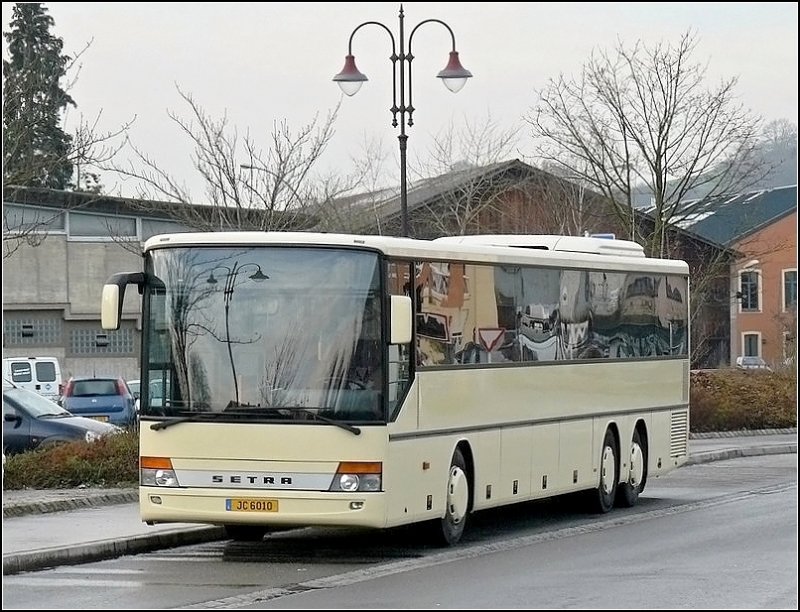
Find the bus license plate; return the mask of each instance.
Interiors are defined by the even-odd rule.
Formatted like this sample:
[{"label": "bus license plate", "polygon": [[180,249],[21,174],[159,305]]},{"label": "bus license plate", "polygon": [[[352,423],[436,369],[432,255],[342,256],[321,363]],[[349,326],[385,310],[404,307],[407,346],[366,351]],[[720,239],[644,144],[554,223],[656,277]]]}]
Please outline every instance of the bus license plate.
[{"label": "bus license plate", "polygon": [[278,512],[278,500],[274,499],[244,498],[230,498],[226,500],[226,511],[241,512]]}]

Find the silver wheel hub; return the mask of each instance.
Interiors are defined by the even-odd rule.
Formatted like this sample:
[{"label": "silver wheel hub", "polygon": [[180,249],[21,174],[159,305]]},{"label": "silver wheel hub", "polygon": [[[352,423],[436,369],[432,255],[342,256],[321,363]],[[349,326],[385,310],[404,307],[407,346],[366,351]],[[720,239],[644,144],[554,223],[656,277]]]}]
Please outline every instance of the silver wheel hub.
[{"label": "silver wheel hub", "polygon": [[605,494],[610,494],[613,490],[616,479],[616,466],[613,448],[610,446],[606,446],[603,452],[601,464],[601,483],[600,481],[601,491]]},{"label": "silver wheel hub", "polygon": [[457,524],[462,521],[467,512],[469,493],[469,488],[466,474],[459,466],[452,466],[450,472],[448,484],[447,501],[447,512],[453,523]]},{"label": "silver wheel hub", "polygon": [[644,469],[644,461],[642,448],[638,443],[634,442],[631,449],[630,466],[630,472],[629,483],[633,488],[638,488],[642,482]]}]

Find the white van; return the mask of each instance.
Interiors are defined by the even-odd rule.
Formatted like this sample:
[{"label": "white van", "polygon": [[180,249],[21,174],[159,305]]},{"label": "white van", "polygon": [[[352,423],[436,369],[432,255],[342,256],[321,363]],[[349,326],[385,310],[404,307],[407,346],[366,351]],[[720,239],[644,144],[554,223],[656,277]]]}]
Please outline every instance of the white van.
[{"label": "white van", "polygon": [[21,387],[35,392],[55,402],[59,401],[63,388],[60,366],[57,357],[14,357],[12,358],[3,358],[3,378]]}]

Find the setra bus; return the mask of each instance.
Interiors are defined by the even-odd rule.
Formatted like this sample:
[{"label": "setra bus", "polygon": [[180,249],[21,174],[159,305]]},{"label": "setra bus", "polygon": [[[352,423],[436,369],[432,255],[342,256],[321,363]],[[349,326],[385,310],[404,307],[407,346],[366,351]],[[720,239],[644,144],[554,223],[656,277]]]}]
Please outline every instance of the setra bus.
[{"label": "setra bus", "polygon": [[687,460],[689,423],[689,366],[688,265],[681,261],[648,258],[635,242],[585,237],[513,235],[467,236],[422,240],[395,237],[281,232],[218,232],[156,235],[145,242],[143,272],[114,274],[102,290],[102,325],[110,330],[119,328],[126,286],[134,283],[142,295],[142,334],[140,420],[140,515],[146,523],[190,522],[223,525],[234,540],[259,540],[271,527],[344,526],[383,528],[423,522],[438,543],[451,546],[461,538],[470,513],[507,504],[584,490],[590,508],[600,513],[635,504],[647,481],[682,465]]}]

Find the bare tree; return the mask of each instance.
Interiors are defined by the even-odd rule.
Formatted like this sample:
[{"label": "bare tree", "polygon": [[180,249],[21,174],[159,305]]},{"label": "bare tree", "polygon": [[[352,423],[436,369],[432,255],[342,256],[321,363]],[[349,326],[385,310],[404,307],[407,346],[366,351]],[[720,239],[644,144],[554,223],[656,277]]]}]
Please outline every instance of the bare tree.
[{"label": "bare tree", "polygon": [[190,117],[186,119],[173,112],[169,113],[170,118],[192,144],[194,166],[204,181],[207,207],[189,205],[192,201],[188,189],[156,160],[130,142],[135,159],[124,166],[114,163],[108,169],[139,182],[138,193],[143,210],[147,208],[147,201],[159,200],[184,204],[169,211],[172,219],[199,230],[226,230],[241,229],[264,230],[306,229],[316,222],[311,216],[320,198],[320,185],[312,179],[312,172],[331,139],[338,106],[321,121],[318,116],[296,131],[291,130],[286,121],[276,123],[269,137],[270,143],[266,151],[248,131],[241,138],[238,129],[229,125],[227,116],[217,119],[211,117],[193,97],[178,88],[179,94],[189,107]]},{"label": "bare tree", "polygon": [[452,121],[436,135],[431,146],[423,158],[417,157],[410,171],[416,178],[411,188],[433,185],[442,194],[440,198],[422,205],[429,233],[444,235],[461,235],[478,226],[480,217],[499,217],[505,213],[508,190],[520,184],[519,177],[503,174],[485,173],[484,168],[516,158],[518,127],[503,128],[488,114],[483,120],[465,123],[463,129],[457,128]]},{"label": "bare tree", "polygon": [[691,333],[691,358],[692,368],[715,367],[728,363],[730,350],[730,311],[736,296],[730,292],[730,268],[736,256],[735,252],[706,241],[681,236],[673,238],[672,245],[675,252],[670,255],[686,259],[689,266],[689,274],[691,290],[691,300],[689,306],[689,317]]},{"label": "bare tree", "polygon": [[[98,125],[102,115],[102,110],[91,120],[80,114],[77,126],[71,131],[69,146],[58,156],[49,156],[45,162],[38,162],[34,165],[18,168],[14,174],[4,175],[4,187],[15,186],[27,186],[34,177],[47,172],[47,167],[51,164],[55,165],[68,164],[74,169],[74,182],[67,188],[78,192],[99,193],[103,190],[97,170],[111,162],[124,145],[124,137],[135,120],[134,118],[111,130],[99,130]],[[4,152],[4,158],[14,158],[17,154],[17,150],[22,148],[21,142],[25,137],[23,132],[14,140],[9,141]]]},{"label": "bare tree", "polygon": [[[92,43],[88,43],[83,49],[71,57],[64,56],[64,66],[41,63],[35,64],[36,72],[29,68],[30,78],[14,80],[14,92],[7,92],[5,86],[9,77],[4,62],[4,129],[3,142],[3,190],[5,202],[18,201],[17,188],[51,187],[42,177],[63,173],[69,168],[72,179],[64,188],[78,192],[100,194],[103,189],[97,170],[112,161],[124,144],[124,138],[136,117],[112,129],[103,130],[99,127],[102,111],[90,120],[80,113],[71,134],[64,134],[63,146],[33,155],[30,151],[36,132],[42,129],[35,117],[43,112],[37,107],[47,108],[55,104],[49,97],[67,96],[77,81],[81,69],[80,60]],[[28,210],[24,215],[20,209],[3,206],[3,260],[9,258],[23,245],[35,247],[41,244],[62,215],[62,211]],[[62,87],[43,87],[43,83],[58,82],[62,75],[69,80]],[[67,122],[66,114],[60,121]]]},{"label": "bare tree", "polygon": [[[516,129],[503,130],[488,116],[482,123],[466,124],[463,130],[456,128],[452,122],[436,136],[429,150],[415,158],[409,165],[408,197],[414,212],[411,222],[415,227],[414,235],[420,237],[447,234],[462,234],[475,227],[480,213],[496,205],[496,190],[501,188],[499,175],[487,176],[486,167],[514,157]],[[352,160],[354,171],[339,190],[329,189],[327,193],[335,198],[323,202],[320,227],[330,231],[399,235],[399,208],[400,196],[394,172],[390,187],[386,185],[388,155],[380,143],[373,140],[364,142],[360,155]],[[425,202],[424,193],[436,194],[433,200]],[[515,178],[506,184],[519,182]]]},{"label": "bare tree", "polygon": [[[95,201],[100,201],[105,197],[101,194],[102,186],[99,181],[99,175],[93,170],[96,166],[112,159],[119,149],[112,141],[118,137],[122,136],[130,124],[113,131],[100,134],[93,131],[92,124],[83,122],[74,134],[72,142],[77,149],[73,161],[84,189],[75,191],[76,197],[71,197],[68,192],[47,192],[51,201],[56,197],[62,200],[62,206],[58,209],[19,207],[14,203],[35,203],[26,201],[32,188],[11,184],[3,186],[4,203],[3,210],[3,260],[10,258],[23,246],[36,247],[42,244],[53,230],[63,230],[66,211],[83,208]],[[117,228],[109,228],[109,235],[115,235]]]},{"label": "bare tree", "polygon": [[777,119],[769,122],[765,125],[762,133],[761,152],[771,172],[762,183],[758,184],[755,188],[767,188],[797,184],[797,124],[785,119]]},{"label": "bare tree", "polygon": [[[714,88],[706,88],[706,67],[690,62],[697,43],[693,34],[685,33],[676,45],[658,43],[651,47],[639,42],[629,49],[619,42],[614,53],[597,52],[588,60],[579,79],[569,79],[563,76],[551,81],[540,91],[538,104],[526,117],[536,141],[537,153],[545,160],[562,167],[566,176],[578,181],[603,195],[630,238],[643,243],[651,255],[663,256],[669,249],[667,228],[671,225],[679,205],[692,190],[702,188],[707,196],[742,191],[764,176],[767,171],[754,151],[758,138],[761,121],[737,102],[735,94],[736,78],[724,81]],[[652,195],[655,224],[648,235],[637,235],[641,228],[636,224],[633,195],[635,188],[643,183]]]},{"label": "bare tree", "polygon": [[583,183],[572,179],[563,167],[555,165],[551,162],[544,162],[541,171],[528,188],[532,191],[531,198],[539,202],[539,209],[536,216],[540,219],[537,229],[538,233],[548,233],[564,235],[583,235],[587,233],[604,233],[613,232],[616,226],[615,219],[610,218],[606,208],[597,202],[602,199]]},{"label": "bare tree", "polygon": [[[412,222],[415,236],[425,238],[482,231],[507,231],[515,233],[580,233],[594,224],[592,208],[586,205],[587,189],[549,173],[537,170],[515,159],[518,128],[504,129],[488,115],[485,119],[456,127],[453,121],[436,135],[429,149],[414,159],[410,169],[409,201],[413,209]],[[364,143],[362,154],[353,159],[354,173],[342,186],[348,190],[329,188],[327,192],[333,199],[321,200],[318,229],[358,233],[397,234],[399,193],[396,186],[385,187],[387,155],[381,144],[373,140]]]},{"label": "bare tree", "polygon": [[329,232],[362,233],[368,228],[378,234],[383,234],[382,205],[386,200],[397,196],[397,189],[382,186],[388,154],[379,139],[365,137],[360,155],[350,158],[354,169],[349,175],[333,177],[319,184],[318,204],[315,214],[318,222],[314,229]]},{"label": "bare tree", "polygon": [[414,235],[422,237],[476,233],[565,234],[576,235],[588,230],[604,229],[604,220],[597,216],[599,207],[591,205],[591,200],[598,197],[582,185],[568,180],[558,174],[561,168],[550,165],[544,171],[517,160],[518,127],[503,128],[488,115],[483,120],[468,123],[462,128],[456,128],[452,122],[436,136],[430,149],[425,156],[414,161],[415,180],[408,199],[416,205]]}]

